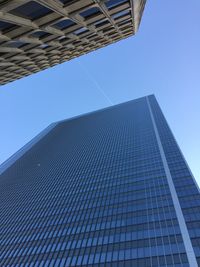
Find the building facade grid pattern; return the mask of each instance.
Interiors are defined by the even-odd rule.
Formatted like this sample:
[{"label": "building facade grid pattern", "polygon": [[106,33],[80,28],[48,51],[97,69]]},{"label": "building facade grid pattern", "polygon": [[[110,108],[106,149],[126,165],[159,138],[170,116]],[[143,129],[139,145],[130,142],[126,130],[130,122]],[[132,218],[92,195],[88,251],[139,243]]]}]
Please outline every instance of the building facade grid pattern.
[{"label": "building facade grid pattern", "polygon": [[[6,267],[53,266],[142,266],[154,267],[162,266],[189,267],[189,263],[180,227],[159,149],[146,98],[141,98],[129,102],[71,120],[63,121],[59,123],[11,166],[1,174],[0,183],[1,190],[0,201],[0,238],[0,266]],[[187,226],[197,260],[199,264],[199,244],[200,220],[198,211],[200,207],[199,198],[199,192],[162,114],[154,96],[148,96],[169,167]]]},{"label": "building facade grid pattern", "polygon": [[69,60],[117,41],[135,34],[139,26],[146,0],[44,0],[6,0],[0,2],[0,85],[1,85]]}]

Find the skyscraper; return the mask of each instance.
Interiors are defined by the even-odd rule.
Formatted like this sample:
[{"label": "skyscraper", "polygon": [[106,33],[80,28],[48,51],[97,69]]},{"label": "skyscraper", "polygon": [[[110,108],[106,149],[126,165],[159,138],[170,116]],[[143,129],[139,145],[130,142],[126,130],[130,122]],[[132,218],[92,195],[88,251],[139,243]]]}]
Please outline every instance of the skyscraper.
[{"label": "skyscraper", "polygon": [[17,1],[9,0],[4,1],[0,1],[0,85],[4,84],[74,58],[128,37],[136,33],[139,26],[146,0],[33,0],[21,0]]},{"label": "skyscraper", "polygon": [[0,266],[43,266],[143,266],[147,267],[160,266],[200,267],[200,192],[154,96],[149,96],[53,124],[9,160],[1,166],[0,186],[1,190],[0,199],[0,235],[1,239]]}]

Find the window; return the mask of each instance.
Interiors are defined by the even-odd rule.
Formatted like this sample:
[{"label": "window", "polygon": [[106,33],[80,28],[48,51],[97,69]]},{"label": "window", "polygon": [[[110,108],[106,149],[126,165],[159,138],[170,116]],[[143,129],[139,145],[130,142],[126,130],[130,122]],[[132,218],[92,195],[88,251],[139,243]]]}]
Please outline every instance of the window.
[{"label": "window", "polygon": [[29,19],[34,20],[51,13],[54,12],[49,9],[41,5],[40,4],[33,1],[31,1],[27,3],[23,5],[22,5],[19,7],[10,11],[11,14],[18,16],[24,17]]},{"label": "window", "polygon": [[80,13],[81,16],[87,19],[88,18],[94,15],[100,14],[101,13],[99,9],[96,7],[92,7],[94,8],[91,8],[87,10]]},{"label": "window", "polygon": [[63,20],[53,25],[51,25],[61,30],[74,25],[76,24],[72,21],[68,19],[67,20]]}]

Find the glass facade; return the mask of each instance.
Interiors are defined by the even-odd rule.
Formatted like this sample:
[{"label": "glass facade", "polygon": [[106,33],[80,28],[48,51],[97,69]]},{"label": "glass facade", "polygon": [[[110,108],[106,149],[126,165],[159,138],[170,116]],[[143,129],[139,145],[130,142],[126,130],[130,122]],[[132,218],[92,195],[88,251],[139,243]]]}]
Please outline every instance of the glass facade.
[{"label": "glass facade", "polygon": [[[75,118],[59,122],[47,132],[1,174],[0,181],[1,192],[0,197],[0,266],[12,266],[23,267],[36,266],[40,267],[69,266],[141,266],[149,267],[164,266],[194,267],[200,265],[200,195],[199,190],[170,130],[154,96],[148,96]],[[174,201],[178,199],[178,206]]]}]

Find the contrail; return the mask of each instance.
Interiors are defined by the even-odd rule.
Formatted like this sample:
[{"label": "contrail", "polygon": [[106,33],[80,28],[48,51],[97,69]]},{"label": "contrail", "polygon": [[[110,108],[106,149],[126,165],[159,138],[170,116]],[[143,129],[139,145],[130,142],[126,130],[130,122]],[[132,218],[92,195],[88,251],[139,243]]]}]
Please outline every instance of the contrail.
[{"label": "contrail", "polygon": [[78,63],[83,70],[86,74],[89,79],[93,82],[96,87],[102,94],[107,100],[111,105],[115,105],[114,104],[112,101],[106,94],[95,78],[94,78],[85,66],[84,67],[82,63],[78,61]]}]

